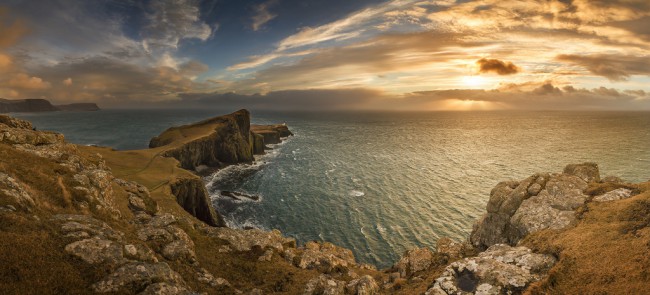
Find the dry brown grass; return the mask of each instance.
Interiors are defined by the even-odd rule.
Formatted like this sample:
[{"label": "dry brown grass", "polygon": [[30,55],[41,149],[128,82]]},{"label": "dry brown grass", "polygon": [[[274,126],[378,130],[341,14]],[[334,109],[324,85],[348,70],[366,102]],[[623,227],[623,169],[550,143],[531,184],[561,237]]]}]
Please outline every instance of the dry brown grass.
[{"label": "dry brown grass", "polygon": [[[577,227],[562,231],[544,231],[531,235],[524,240],[523,244],[535,250],[556,255],[560,260],[551,271],[549,277],[530,288],[529,293],[534,294],[648,294],[650,287],[650,191],[626,200],[602,203],[590,203]],[[640,186],[642,191],[646,188],[645,184]]]}]

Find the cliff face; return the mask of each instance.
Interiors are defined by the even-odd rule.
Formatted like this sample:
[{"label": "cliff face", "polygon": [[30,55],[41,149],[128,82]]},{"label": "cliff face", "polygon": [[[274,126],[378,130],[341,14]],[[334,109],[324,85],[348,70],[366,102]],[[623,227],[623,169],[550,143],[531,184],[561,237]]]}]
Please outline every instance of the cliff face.
[{"label": "cliff face", "polygon": [[225,222],[221,216],[215,211],[211,203],[209,195],[202,180],[198,178],[181,178],[170,184],[171,192],[175,196],[178,203],[180,205],[190,214],[209,225],[213,226],[222,227],[226,226]]},{"label": "cliff face", "polygon": [[250,113],[246,110],[241,110],[231,114],[206,120],[195,124],[171,128],[151,140],[149,146],[153,148],[169,146],[163,153],[164,156],[176,158],[184,169],[193,170],[202,165],[213,167],[222,167],[229,164],[245,163],[253,161],[253,144],[250,133]]}]

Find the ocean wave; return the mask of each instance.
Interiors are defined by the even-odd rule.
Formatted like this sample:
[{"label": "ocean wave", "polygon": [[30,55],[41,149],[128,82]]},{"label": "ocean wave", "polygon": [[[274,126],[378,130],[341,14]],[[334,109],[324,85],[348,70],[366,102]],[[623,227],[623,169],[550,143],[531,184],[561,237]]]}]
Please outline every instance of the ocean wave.
[{"label": "ocean wave", "polygon": [[348,194],[349,196],[354,197],[361,197],[365,195],[365,192],[357,190],[351,190]]}]

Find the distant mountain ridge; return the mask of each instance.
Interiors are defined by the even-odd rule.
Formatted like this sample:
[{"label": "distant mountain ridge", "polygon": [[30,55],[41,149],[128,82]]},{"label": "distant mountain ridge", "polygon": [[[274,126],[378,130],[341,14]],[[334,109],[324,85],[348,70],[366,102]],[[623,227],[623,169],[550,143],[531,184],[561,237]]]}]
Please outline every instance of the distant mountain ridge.
[{"label": "distant mountain ridge", "polygon": [[62,105],[54,105],[49,101],[45,99],[30,99],[12,100],[0,98],[0,113],[23,112],[43,112],[66,111],[96,111],[101,109],[94,103],[77,103]]}]

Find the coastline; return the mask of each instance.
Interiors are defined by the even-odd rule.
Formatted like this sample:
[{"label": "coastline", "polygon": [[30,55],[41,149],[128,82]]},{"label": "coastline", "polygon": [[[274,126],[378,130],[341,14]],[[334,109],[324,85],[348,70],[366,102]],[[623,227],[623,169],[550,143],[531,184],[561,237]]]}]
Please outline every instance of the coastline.
[{"label": "coastline", "polygon": [[[65,143],[61,134],[29,130],[29,123],[19,120],[2,120],[2,150],[8,159],[23,158],[51,170],[36,175],[38,182],[8,166],[3,166],[3,186],[10,186],[14,203],[3,198],[2,215],[4,225],[9,217],[19,221],[7,224],[29,224],[52,220],[56,225],[51,235],[65,234],[61,245],[54,245],[52,250],[65,249],[60,264],[74,262],[77,269],[91,265],[109,273],[105,278],[98,274],[88,277],[74,273],[85,281],[79,285],[97,292],[137,293],[149,290],[194,290],[217,294],[244,292],[330,294],[426,293],[431,294],[484,291],[489,292],[536,290],[543,293],[557,287],[557,280],[573,285],[565,273],[576,268],[567,263],[588,257],[575,256],[567,239],[575,239],[587,231],[598,232],[588,223],[601,223],[612,216],[606,212],[624,212],[620,225],[628,230],[620,236],[636,235],[642,238],[633,245],[649,238],[644,212],[646,200],[650,199],[647,183],[636,185],[611,177],[600,179],[597,165],[588,163],[568,166],[563,173],[536,174],[525,180],[500,183],[492,192],[486,215],[475,227],[468,243],[439,239],[436,251],[425,248],[408,251],[393,268],[379,271],[368,265],[358,264],[350,251],[331,244],[310,242],[297,248],[294,240],[283,237],[278,231],[242,230],[212,227],[205,224],[221,225],[217,217],[205,212],[205,186],[194,172],[180,167],[193,168],[212,165],[220,167],[250,161],[254,150],[260,150],[250,131],[250,122],[241,113],[232,117],[222,116],[194,124],[169,129],[156,139],[151,150],[117,151],[103,147],[79,146]],[[51,175],[60,175],[53,186],[61,188],[52,195],[44,195],[36,182],[52,183]],[[631,243],[628,238],[603,240],[606,245]],[[640,252],[634,251],[617,263],[630,263]],[[554,220],[574,216],[564,223],[542,222],[549,216]],[[642,271],[629,276],[642,286]],[[521,278],[517,281],[493,279],[495,275]],[[212,144],[218,139],[228,138],[227,144]],[[140,266],[146,269],[146,274],[135,276]],[[219,268],[224,262],[234,266],[226,269]],[[587,274],[590,269],[586,266],[577,270]],[[205,151],[224,151],[216,156]],[[53,173],[61,165],[67,170]],[[34,164],[24,169],[37,169]],[[565,205],[566,197],[573,201]]]}]

